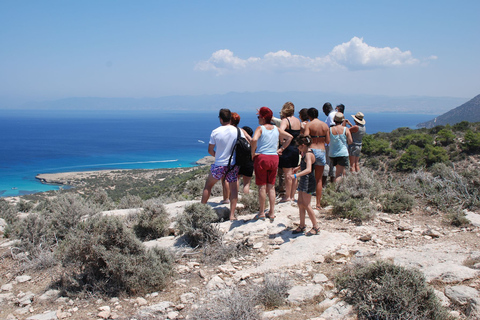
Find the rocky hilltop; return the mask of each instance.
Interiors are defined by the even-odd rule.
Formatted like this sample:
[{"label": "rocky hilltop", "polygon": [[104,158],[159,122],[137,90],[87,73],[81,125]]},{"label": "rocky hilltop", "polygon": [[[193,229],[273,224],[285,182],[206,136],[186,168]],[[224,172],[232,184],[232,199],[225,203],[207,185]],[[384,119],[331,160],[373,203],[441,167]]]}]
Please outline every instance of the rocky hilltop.
[{"label": "rocky hilltop", "polygon": [[[435,293],[443,305],[449,309],[452,317],[458,319],[480,319],[480,313],[480,214],[466,211],[467,217],[471,222],[470,226],[458,228],[446,225],[436,212],[423,212],[417,209],[397,215],[377,212],[376,217],[359,225],[348,219],[331,219],[331,206],[317,212],[322,231],[318,236],[295,235],[291,232],[299,223],[297,203],[278,203],[276,220],[272,221],[253,220],[254,214],[240,215],[238,220],[218,223],[225,245],[242,240],[249,249],[245,253],[218,264],[209,263],[204,260],[202,252],[187,246],[179,234],[144,242],[144,246],[164,248],[176,253],[176,275],[164,290],[140,296],[105,298],[92,296],[84,299],[70,299],[50,286],[49,280],[56,277],[52,271],[23,271],[18,268],[23,257],[15,251],[15,243],[6,239],[1,239],[2,265],[0,271],[0,319],[189,319],[194,311],[231,291],[262,283],[270,276],[287,278],[290,283],[286,297],[286,304],[272,309],[262,309],[261,316],[265,319],[356,319],[355,309],[343,300],[343,294],[335,288],[334,279],[345,266],[360,262],[380,260],[393,262],[398,265],[420,270],[429,284],[435,288]],[[171,220],[184,211],[184,207],[199,200],[174,202],[165,206]],[[220,204],[221,197],[211,198],[209,203],[220,217],[228,217],[228,207]],[[142,208],[104,211],[104,215],[126,216]]]},{"label": "rocky hilltop", "polygon": [[451,125],[462,121],[475,122],[480,122],[480,95],[477,96],[465,103],[445,113],[430,121],[418,124],[417,127],[422,128],[431,128],[435,126],[450,124]]}]

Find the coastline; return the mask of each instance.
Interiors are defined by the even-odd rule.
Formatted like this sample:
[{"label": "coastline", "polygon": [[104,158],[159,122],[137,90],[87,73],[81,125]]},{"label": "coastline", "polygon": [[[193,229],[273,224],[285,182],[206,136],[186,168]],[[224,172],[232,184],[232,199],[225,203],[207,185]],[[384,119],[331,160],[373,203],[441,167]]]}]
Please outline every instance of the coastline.
[{"label": "coastline", "polygon": [[[196,167],[175,168],[147,169],[119,169],[86,171],[51,173],[45,173],[37,174],[35,178],[43,184],[48,184],[65,186],[76,187],[82,185],[84,185],[80,182],[86,179],[100,178],[104,177],[113,178],[118,175],[122,175],[134,171],[143,170],[147,172],[147,177],[152,175],[156,172],[165,171],[187,171]],[[206,156],[194,162],[199,166],[209,165],[214,162],[214,157],[210,156]]]}]

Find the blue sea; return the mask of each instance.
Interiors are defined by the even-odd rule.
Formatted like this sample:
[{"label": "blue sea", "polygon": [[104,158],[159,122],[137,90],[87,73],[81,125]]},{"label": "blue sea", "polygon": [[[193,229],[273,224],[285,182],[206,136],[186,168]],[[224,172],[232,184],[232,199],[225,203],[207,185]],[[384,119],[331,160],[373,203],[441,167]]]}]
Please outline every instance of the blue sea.
[{"label": "blue sea", "polygon": [[[219,125],[218,112],[177,112],[145,111],[50,111],[0,110],[0,197],[16,196],[51,190],[57,190],[59,186],[42,184],[34,177],[40,173],[50,173],[112,169],[144,169],[190,167],[195,166],[196,161],[207,155],[208,142],[211,131]],[[415,128],[416,124],[433,119],[436,115],[381,113],[365,114],[367,133],[389,132],[399,127],[408,127]],[[241,119],[240,126],[249,126],[254,130],[258,125],[255,109],[239,112]],[[346,115],[357,113],[353,110]],[[319,118],[323,120],[323,113]]]}]

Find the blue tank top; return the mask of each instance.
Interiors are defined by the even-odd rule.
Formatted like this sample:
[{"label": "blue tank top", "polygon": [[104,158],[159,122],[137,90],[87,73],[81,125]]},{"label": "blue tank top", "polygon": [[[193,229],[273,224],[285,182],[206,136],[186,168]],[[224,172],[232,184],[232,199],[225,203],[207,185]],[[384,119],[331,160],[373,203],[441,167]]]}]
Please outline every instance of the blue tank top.
[{"label": "blue tank top", "polygon": [[347,138],[345,133],[346,129],[344,126],[342,134],[333,135],[332,132],[332,128],[334,127],[330,127],[330,136],[329,153],[329,157],[342,157],[350,155],[348,153]]},{"label": "blue tank top", "polygon": [[256,153],[268,155],[277,155],[277,151],[279,140],[279,132],[276,126],[271,130],[266,129],[263,125],[261,127],[262,133],[257,143]]}]

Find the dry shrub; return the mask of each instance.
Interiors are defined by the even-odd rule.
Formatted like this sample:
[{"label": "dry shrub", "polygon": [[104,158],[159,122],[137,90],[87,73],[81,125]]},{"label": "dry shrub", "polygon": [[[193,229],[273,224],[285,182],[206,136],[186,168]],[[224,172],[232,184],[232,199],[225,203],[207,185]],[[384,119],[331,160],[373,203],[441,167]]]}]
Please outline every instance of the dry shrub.
[{"label": "dry shrub", "polygon": [[414,197],[406,193],[402,190],[397,190],[392,193],[388,193],[383,196],[382,203],[383,212],[398,214],[399,213],[411,210],[413,207],[415,202]]},{"label": "dry shrub", "polygon": [[139,196],[135,195],[128,194],[121,198],[117,207],[120,209],[125,209],[138,208],[142,207],[143,203],[142,199]]},{"label": "dry shrub", "polygon": [[234,289],[229,289],[218,292],[214,295],[210,295],[211,300],[206,303],[204,303],[189,316],[189,319],[196,320],[203,320],[207,319],[212,320],[258,320],[262,319],[259,311],[256,307],[256,296],[254,292],[250,290],[241,290],[239,287]]},{"label": "dry shrub", "polygon": [[336,287],[345,293],[345,301],[353,305],[357,310],[359,319],[439,319],[448,319],[447,313],[441,306],[432,288],[428,287],[422,274],[419,271],[380,261],[369,264],[357,264],[344,270],[336,279]]},{"label": "dry shrub", "polygon": [[151,199],[144,202],[144,209],[139,215],[138,213],[137,222],[134,226],[133,229],[136,235],[143,241],[155,239],[163,237],[168,228],[168,215],[163,204],[160,200],[156,199]]},{"label": "dry shrub", "polygon": [[270,273],[265,275],[265,278],[262,286],[258,289],[257,300],[261,302],[267,309],[273,309],[278,307],[284,304],[288,295],[288,291],[291,287],[291,283],[288,278],[287,274],[274,274]]},{"label": "dry shrub", "polygon": [[177,217],[177,226],[180,232],[186,236],[186,240],[192,247],[201,246],[207,243],[215,242],[221,239],[222,235],[217,226],[213,225],[213,223],[218,221],[218,217],[214,210],[209,205],[198,203],[193,203],[193,204],[186,206],[184,212]]},{"label": "dry shrub", "polygon": [[172,273],[172,267],[173,261],[170,255],[162,249],[154,248],[150,250],[146,249],[133,233],[126,228],[121,220],[115,217],[96,217],[81,223],[76,230],[69,235],[60,248],[59,255],[65,270],[64,284],[62,289],[72,292],[84,291],[112,296],[116,296],[123,292],[131,294],[142,294],[162,289]]},{"label": "dry shrub", "polygon": [[[244,207],[242,211],[242,214],[250,214],[256,212],[258,212],[260,208],[259,204],[258,191],[250,190],[250,194],[243,194],[239,201]],[[265,202],[265,208],[269,208],[268,198],[268,196]]]},{"label": "dry shrub", "polygon": [[221,264],[225,262],[229,259],[241,256],[245,254],[250,248],[247,243],[247,239],[240,241],[236,242],[227,244],[221,239],[212,243],[206,243],[203,247],[203,261],[210,264],[216,265]]}]

